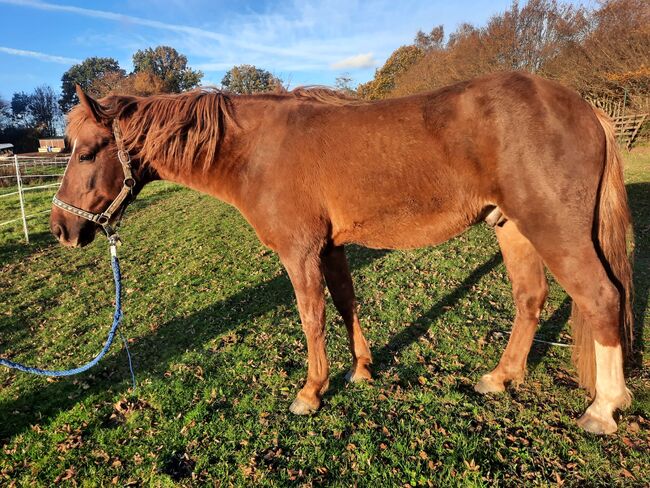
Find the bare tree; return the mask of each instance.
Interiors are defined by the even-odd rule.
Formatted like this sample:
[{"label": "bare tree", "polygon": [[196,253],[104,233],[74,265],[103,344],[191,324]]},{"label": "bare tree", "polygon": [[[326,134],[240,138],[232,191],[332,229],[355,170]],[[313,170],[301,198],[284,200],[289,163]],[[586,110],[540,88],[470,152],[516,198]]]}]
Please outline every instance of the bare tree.
[{"label": "bare tree", "polygon": [[589,19],[590,29],[583,42],[571,49],[565,49],[548,67],[546,74],[574,87],[583,93],[598,96],[605,95],[624,98],[625,94],[633,96],[639,95],[645,98],[650,94],[650,3],[646,0],[610,0],[603,3],[600,9],[592,13]]},{"label": "bare tree", "polygon": [[43,136],[48,137],[56,136],[56,131],[57,123],[60,118],[61,113],[58,103],[58,97],[50,86],[44,85],[36,88],[30,96],[29,110],[33,118],[34,124]]},{"label": "bare tree", "polygon": [[444,48],[444,29],[443,25],[438,25],[431,30],[429,34],[425,34],[421,29],[415,35],[414,45],[424,52],[442,49]]},{"label": "bare tree", "polygon": [[10,117],[11,113],[10,108],[10,103],[4,99],[0,95],[0,129],[6,127],[10,122]]},{"label": "bare tree", "polygon": [[353,79],[349,73],[345,72],[338,76],[335,81],[335,85],[336,89],[343,92],[348,95],[355,95],[356,93],[352,86]]}]

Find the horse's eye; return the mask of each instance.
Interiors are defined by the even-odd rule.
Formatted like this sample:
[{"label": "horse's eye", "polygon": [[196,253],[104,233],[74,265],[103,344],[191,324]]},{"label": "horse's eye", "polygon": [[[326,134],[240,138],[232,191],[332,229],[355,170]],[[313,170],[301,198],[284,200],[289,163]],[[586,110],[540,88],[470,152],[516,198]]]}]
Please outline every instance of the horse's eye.
[{"label": "horse's eye", "polygon": [[94,154],[80,154],[79,159],[82,162],[88,162],[93,161],[95,157]]}]

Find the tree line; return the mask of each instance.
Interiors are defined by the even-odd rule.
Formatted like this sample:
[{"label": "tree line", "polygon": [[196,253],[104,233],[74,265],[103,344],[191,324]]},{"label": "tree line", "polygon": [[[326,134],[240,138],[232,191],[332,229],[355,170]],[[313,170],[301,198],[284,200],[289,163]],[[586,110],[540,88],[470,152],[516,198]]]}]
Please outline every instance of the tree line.
[{"label": "tree line", "polygon": [[646,0],[604,0],[594,9],[554,0],[529,0],[523,7],[515,0],[505,12],[495,15],[482,27],[464,23],[447,36],[442,26],[436,26],[429,32],[418,32],[412,44],[399,47],[376,72],[373,79],[357,88],[358,96],[368,99],[401,96],[423,91],[436,89],[449,84],[497,71],[524,70],[559,81],[586,96],[624,98],[631,103],[646,101],[650,91],[650,2]]},{"label": "tree line", "polygon": [[30,95],[24,92],[14,93],[10,103],[0,97],[0,142],[12,142],[17,150],[22,151],[31,150],[36,147],[39,137],[51,137],[56,135],[59,116],[58,97],[51,87],[45,85],[37,87]]},{"label": "tree line", "polygon": [[[31,93],[15,92],[9,102],[0,96],[0,142],[12,142],[16,152],[35,151],[38,146],[38,139],[62,135],[65,115],[78,101],[75,90],[77,84],[93,97],[98,98],[113,94],[143,96],[165,93],[178,93],[196,88],[203,78],[203,73],[188,66],[187,57],[169,46],[160,46],[137,51],[133,56],[133,70],[127,73],[114,58],[90,57],[74,65],[63,74],[61,80],[61,91],[59,95],[48,85],[38,87]],[[238,65],[228,71],[221,81],[222,89],[231,92],[243,94],[275,90],[282,87],[282,80],[267,71],[251,65]]]}]

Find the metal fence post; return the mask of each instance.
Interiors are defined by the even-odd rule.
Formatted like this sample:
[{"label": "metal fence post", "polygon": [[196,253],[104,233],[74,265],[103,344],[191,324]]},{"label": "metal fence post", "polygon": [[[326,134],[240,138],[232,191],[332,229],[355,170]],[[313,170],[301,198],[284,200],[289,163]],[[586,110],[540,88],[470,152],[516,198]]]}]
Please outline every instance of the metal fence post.
[{"label": "metal fence post", "polygon": [[29,244],[29,237],[26,217],[22,184],[20,173],[20,169],[17,155],[14,155],[14,159],[16,175],[21,212],[23,227],[26,243]]}]

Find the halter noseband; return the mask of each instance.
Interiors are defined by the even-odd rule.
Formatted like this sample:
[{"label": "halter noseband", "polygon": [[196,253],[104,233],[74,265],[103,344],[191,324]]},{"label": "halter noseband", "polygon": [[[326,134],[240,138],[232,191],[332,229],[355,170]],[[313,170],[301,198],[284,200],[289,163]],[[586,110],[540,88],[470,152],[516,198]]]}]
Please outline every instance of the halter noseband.
[{"label": "halter noseband", "polygon": [[100,213],[94,213],[84,210],[60,200],[56,195],[53,198],[53,204],[63,210],[98,224],[102,226],[109,239],[116,234],[111,222],[114,220],[115,214],[118,214],[115,220],[119,221],[126,206],[123,206],[124,202],[133,194],[133,189],[136,183],[132,172],[130,155],[125,149],[121,131],[119,127],[118,120],[114,119],[112,124],[113,132],[118,150],[117,154],[123,170],[124,176],[123,185],[118,195],[104,211]]}]

